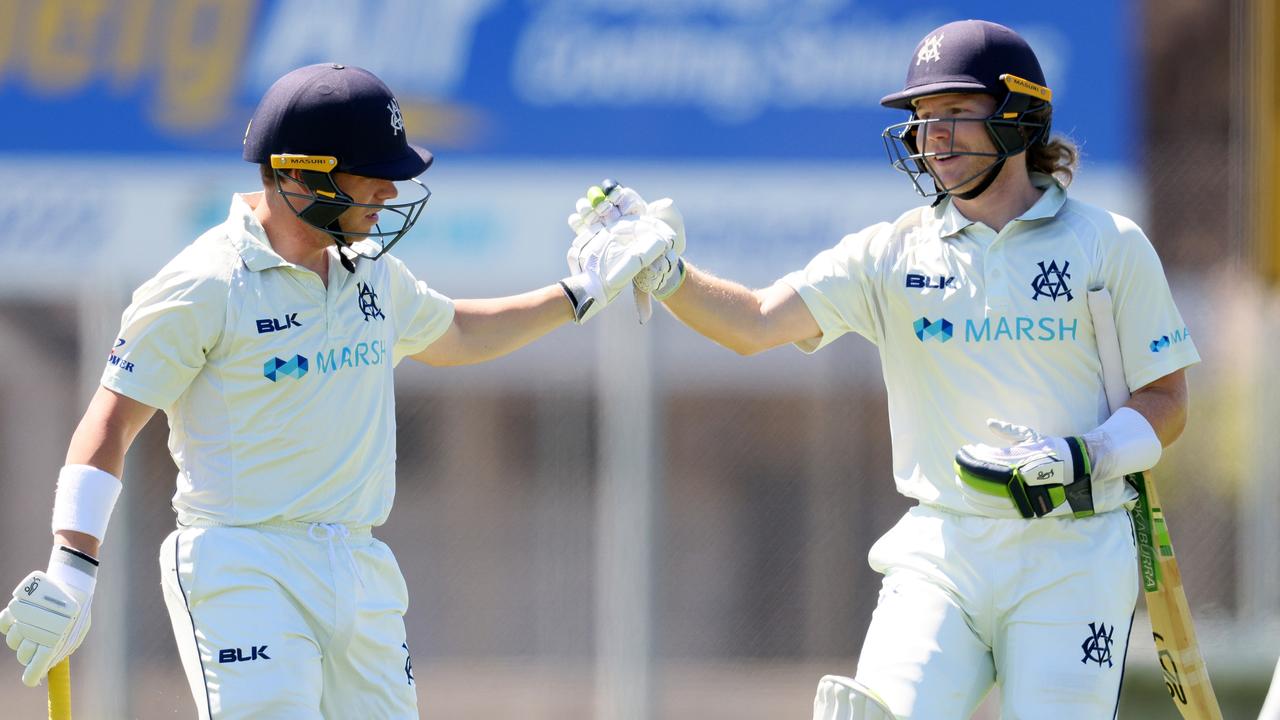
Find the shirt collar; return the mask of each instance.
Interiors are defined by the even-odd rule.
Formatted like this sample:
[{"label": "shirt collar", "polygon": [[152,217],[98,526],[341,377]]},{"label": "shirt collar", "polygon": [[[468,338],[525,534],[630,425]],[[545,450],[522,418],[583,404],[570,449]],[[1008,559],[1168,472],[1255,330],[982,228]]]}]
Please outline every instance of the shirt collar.
[{"label": "shirt collar", "polygon": [[1044,219],[1054,217],[1066,202],[1066,193],[1061,183],[1055,178],[1050,175],[1039,173],[1031,173],[1032,186],[1046,190],[1033,206],[1015,219],[1022,221]]},{"label": "shirt collar", "polygon": [[270,245],[265,230],[254,214],[253,208],[257,203],[265,201],[262,192],[234,194],[225,227],[230,241],[242,258],[249,270],[256,272],[275,267],[290,266],[291,264],[276,253]]},{"label": "shirt collar", "polygon": [[[1030,177],[1033,186],[1046,192],[1029,208],[1013,220],[1018,221],[1026,221],[1044,219],[1054,217],[1062,207],[1066,200],[1066,192],[1060,182],[1052,176],[1040,173],[1032,173]],[[933,208],[935,219],[940,223],[939,234],[944,238],[958,234],[975,223],[963,215],[955,205],[953,198],[948,196],[943,202]]]}]

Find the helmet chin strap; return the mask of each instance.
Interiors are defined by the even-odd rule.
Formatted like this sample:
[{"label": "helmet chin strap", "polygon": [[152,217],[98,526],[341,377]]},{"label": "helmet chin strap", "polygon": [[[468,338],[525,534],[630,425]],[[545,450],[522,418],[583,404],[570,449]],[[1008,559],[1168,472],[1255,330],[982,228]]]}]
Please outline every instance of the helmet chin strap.
[{"label": "helmet chin strap", "polygon": [[971,200],[976,198],[988,189],[993,183],[1001,171],[1005,163],[1006,158],[1001,156],[991,167],[980,182],[972,189],[963,193],[950,193],[963,200]]},{"label": "helmet chin strap", "polygon": [[[334,241],[337,248],[337,254],[341,264],[347,271],[354,274],[356,266],[343,250],[348,246],[348,241],[343,237],[339,217],[346,209],[340,202],[354,202],[353,198],[339,188],[330,174],[316,171],[302,170],[298,179],[285,175],[291,181],[300,183],[311,191],[312,201],[309,205],[301,210],[294,210],[297,216],[309,224],[328,233]],[[277,190],[280,191],[280,175],[277,175]],[[324,202],[325,198],[333,199],[338,202]]]},{"label": "helmet chin strap", "polygon": [[350,273],[355,274],[355,267],[354,263],[344,251],[348,246],[348,241],[340,234],[341,230],[339,220],[335,219],[324,229],[331,237],[334,241],[336,248],[336,253],[342,266]]}]

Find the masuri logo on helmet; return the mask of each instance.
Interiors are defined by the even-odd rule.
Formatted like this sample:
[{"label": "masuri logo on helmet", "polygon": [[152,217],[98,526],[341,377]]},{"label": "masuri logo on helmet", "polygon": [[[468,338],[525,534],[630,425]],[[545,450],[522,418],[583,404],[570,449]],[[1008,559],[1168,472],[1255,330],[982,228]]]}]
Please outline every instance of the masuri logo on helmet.
[{"label": "masuri logo on helmet", "polygon": [[[330,234],[338,246],[342,265],[354,273],[353,256],[376,260],[402,238],[416,222],[430,197],[430,191],[417,179],[434,161],[430,151],[408,143],[398,103],[388,87],[371,72],[357,67],[334,63],[305,66],[280,77],[265,93],[247,127],[244,139],[243,159],[273,168],[277,193],[304,204],[294,210],[300,219]],[[330,174],[334,171],[394,181],[410,181],[420,189],[419,196],[409,201],[383,205],[359,203],[340,189]],[[398,227],[383,231],[380,222],[372,232],[354,232],[341,229],[338,217],[350,207],[364,207],[393,213],[402,219]],[[286,184],[301,185],[303,191],[285,190]],[[288,172],[300,171],[297,179]]]}]

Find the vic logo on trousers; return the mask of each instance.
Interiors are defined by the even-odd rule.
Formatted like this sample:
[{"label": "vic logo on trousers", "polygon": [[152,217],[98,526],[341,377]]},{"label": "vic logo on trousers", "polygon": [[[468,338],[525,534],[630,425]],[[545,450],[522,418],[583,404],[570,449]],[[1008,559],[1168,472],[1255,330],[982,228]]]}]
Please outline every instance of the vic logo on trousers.
[{"label": "vic logo on trousers", "polygon": [[252,661],[260,659],[268,660],[272,659],[267,655],[267,645],[260,646],[251,646],[249,654],[239,648],[220,649],[218,653],[218,661],[220,664]]}]

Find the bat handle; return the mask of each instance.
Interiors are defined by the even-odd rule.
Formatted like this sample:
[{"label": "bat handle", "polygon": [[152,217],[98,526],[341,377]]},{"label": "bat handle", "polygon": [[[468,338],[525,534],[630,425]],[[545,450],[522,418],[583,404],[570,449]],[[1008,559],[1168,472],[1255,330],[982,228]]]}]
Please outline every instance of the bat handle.
[{"label": "bat handle", "polygon": [[48,691],[48,720],[71,720],[71,694],[69,658],[65,658],[51,669],[47,675]]}]

